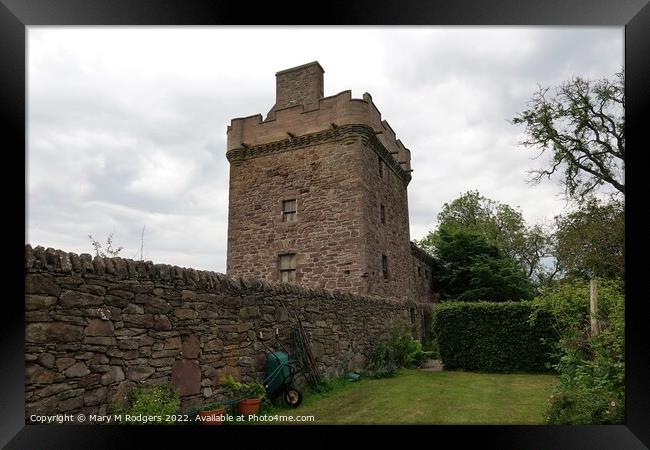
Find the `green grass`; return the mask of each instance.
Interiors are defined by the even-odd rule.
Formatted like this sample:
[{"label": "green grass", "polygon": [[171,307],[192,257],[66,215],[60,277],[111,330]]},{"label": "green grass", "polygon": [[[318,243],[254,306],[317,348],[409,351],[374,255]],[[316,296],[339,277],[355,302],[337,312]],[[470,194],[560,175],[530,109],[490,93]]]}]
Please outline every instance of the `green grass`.
[{"label": "green grass", "polygon": [[416,370],[402,370],[397,377],[381,379],[363,379],[355,383],[339,380],[333,381],[331,391],[319,394],[305,392],[303,404],[294,410],[284,407],[265,407],[259,414],[302,415],[314,415],[315,419],[311,424],[543,424],[548,398],[557,379],[554,375],[512,374],[492,374],[461,372],[427,372]]}]

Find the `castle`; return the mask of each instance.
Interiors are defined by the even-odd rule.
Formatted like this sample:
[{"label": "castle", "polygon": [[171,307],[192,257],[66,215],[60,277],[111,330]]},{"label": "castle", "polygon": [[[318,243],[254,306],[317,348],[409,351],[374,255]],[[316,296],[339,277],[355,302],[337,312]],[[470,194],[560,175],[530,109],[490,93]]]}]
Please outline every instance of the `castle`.
[{"label": "castle", "polygon": [[27,424],[32,414],[107,414],[110,406],[125,407],[130,390],[142,384],[173,384],[181,395],[183,412],[223,399],[221,383],[228,374],[247,381],[263,379],[267,360],[261,341],[277,334],[289,346],[296,317],[309,336],[315,363],[326,377],[339,377],[348,372],[363,370],[365,358],[378,343],[394,330],[410,330],[414,338],[426,341],[430,335],[432,302],[436,297],[431,283],[434,260],[410,242],[407,191],[411,177],[410,154],[381,115],[368,94],[353,100],[349,91],[329,97],[323,97],[323,68],[316,62],[277,73],[276,102],[264,121],[260,115],[233,120],[228,128],[227,157],[230,162],[230,185],[227,275],[149,262],[71,253],[51,248],[25,246],[25,411]]},{"label": "castle", "polygon": [[261,114],[233,119],[227,129],[227,158],[230,164],[227,266],[227,275],[287,282],[314,288],[430,303],[436,298],[432,283],[433,259],[410,241],[407,189],[412,173],[410,152],[397,137],[366,92],[361,99],[352,99],[350,90],[324,98],[324,69],[316,61],[276,73],[276,101],[264,120]]}]

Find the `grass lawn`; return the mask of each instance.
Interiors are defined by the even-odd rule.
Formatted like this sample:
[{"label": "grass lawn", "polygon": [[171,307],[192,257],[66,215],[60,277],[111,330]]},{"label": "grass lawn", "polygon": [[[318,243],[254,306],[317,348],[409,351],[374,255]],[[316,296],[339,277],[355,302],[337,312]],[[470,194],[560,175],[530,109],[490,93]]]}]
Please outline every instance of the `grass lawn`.
[{"label": "grass lawn", "polygon": [[283,407],[266,407],[259,414],[302,415],[315,415],[314,424],[543,424],[546,405],[556,379],[554,375],[508,374],[489,374],[462,372],[427,372],[416,370],[402,370],[397,377],[381,379],[363,379],[354,383],[337,379],[332,390],[322,394],[305,392],[303,404],[294,410]]}]

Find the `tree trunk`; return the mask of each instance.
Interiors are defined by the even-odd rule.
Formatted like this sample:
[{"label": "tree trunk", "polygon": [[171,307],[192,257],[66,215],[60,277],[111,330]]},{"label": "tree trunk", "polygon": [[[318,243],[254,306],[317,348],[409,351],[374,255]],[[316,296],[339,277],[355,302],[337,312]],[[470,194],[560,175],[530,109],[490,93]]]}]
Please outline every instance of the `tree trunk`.
[{"label": "tree trunk", "polygon": [[597,283],[595,279],[590,279],[590,312],[591,334],[592,337],[599,335],[599,325],[597,319],[598,308],[597,287]]}]

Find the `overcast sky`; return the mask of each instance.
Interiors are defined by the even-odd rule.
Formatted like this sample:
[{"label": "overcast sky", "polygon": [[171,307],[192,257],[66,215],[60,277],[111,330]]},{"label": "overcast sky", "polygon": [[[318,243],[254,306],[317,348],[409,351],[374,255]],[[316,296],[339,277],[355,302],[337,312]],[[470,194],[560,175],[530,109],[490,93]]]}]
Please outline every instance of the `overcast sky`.
[{"label": "overcast sky", "polygon": [[565,208],[559,183],[545,182],[534,187],[526,183],[527,171],[544,163],[533,159],[536,153],[518,146],[523,130],[507,122],[522,110],[539,84],[552,87],[577,74],[592,79],[611,76],[623,66],[623,28],[499,27],[324,27],[302,28],[258,27],[135,27],[28,27],[28,66],[27,243],[82,253],[91,253],[89,234],[102,241],[113,231],[115,244],[125,246],[120,256],[140,258],[140,233],[144,225],[144,258],[154,262],[225,272],[228,193],[228,163],[225,157],[226,127],[232,118],[261,113],[265,115],[275,101],[275,72],[316,60],[325,68],[325,96],[351,89],[354,99],[369,91],[380,111],[412,154],[413,179],[408,187],[411,237],[419,239],[432,229],[441,206],[473,188],[487,197],[519,207],[530,224],[550,219]]}]

